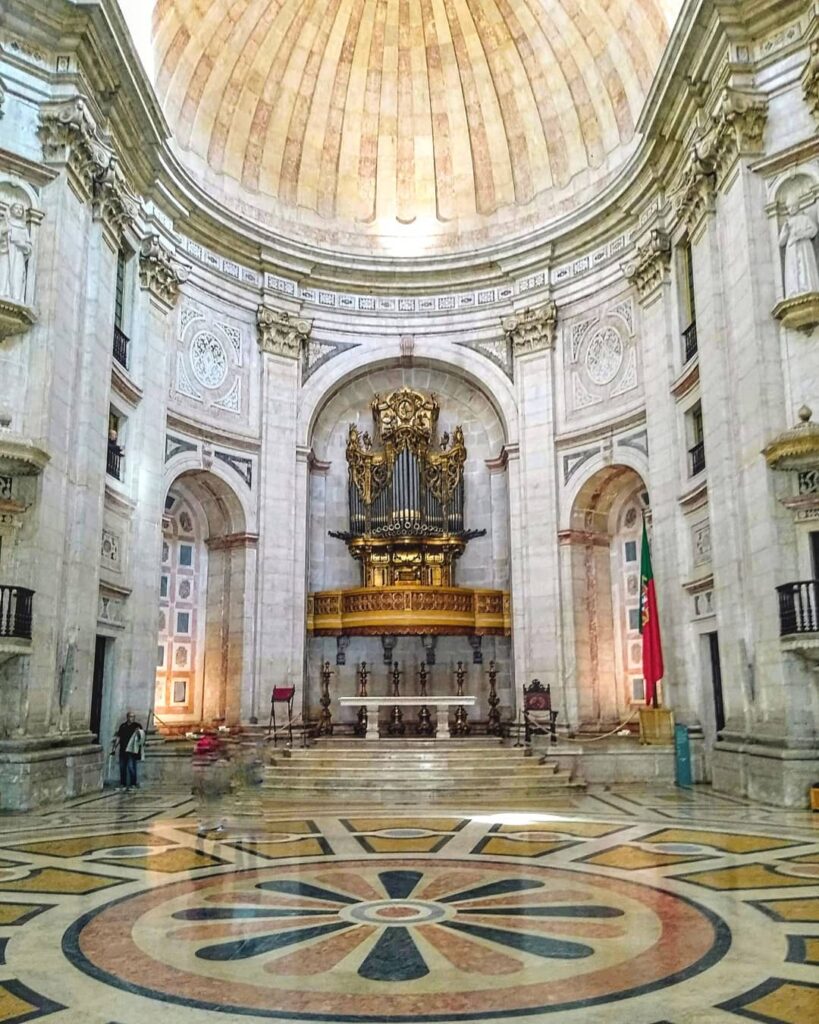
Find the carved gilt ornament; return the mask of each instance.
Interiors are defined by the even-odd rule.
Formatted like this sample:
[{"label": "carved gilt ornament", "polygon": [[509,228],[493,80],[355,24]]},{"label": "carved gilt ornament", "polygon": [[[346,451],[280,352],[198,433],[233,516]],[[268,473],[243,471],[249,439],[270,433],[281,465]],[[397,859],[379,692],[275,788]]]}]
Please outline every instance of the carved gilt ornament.
[{"label": "carved gilt ornament", "polygon": [[294,359],[298,359],[312,331],[312,320],[292,316],[287,312],[270,308],[262,305],[258,308],[257,315],[258,341],[261,351]]},{"label": "carved gilt ornament", "polygon": [[526,309],[519,313],[503,318],[502,326],[506,336],[512,346],[513,353],[517,356],[553,349],[555,343],[557,319],[557,306],[552,300],[542,306],[532,309]]}]

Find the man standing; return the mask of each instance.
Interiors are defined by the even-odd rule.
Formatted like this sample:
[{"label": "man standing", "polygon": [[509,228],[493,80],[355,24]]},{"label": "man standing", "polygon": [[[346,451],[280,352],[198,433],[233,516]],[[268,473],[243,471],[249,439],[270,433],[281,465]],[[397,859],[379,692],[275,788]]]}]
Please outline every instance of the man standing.
[{"label": "man standing", "polygon": [[114,738],[112,745],[112,755],[118,748],[119,754],[120,776],[120,788],[128,792],[133,788],[138,788],[137,771],[137,762],[141,757],[144,744],[144,732],[140,723],[136,721],[134,712],[128,711],[125,722],[121,724]]}]

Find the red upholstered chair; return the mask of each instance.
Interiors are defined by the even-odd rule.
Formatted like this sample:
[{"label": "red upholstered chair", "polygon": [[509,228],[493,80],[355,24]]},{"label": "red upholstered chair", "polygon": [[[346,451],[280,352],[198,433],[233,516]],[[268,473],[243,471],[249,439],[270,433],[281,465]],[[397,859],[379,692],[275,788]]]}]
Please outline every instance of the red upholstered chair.
[{"label": "red upholstered chair", "polygon": [[544,686],[538,679],[534,679],[528,687],[523,686],[523,708],[525,728],[525,743],[530,743],[533,732],[549,733],[551,742],[556,742],[556,722],[558,715],[558,711],[552,709],[550,685]]},{"label": "red upholstered chair", "polygon": [[277,740],[276,714],[275,712],[276,704],[285,704],[287,708],[287,719],[288,739],[291,746],[293,737],[292,730],[292,712],[295,690],[295,686],[276,686],[273,690],[271,700],[271,711],[268,732],[268,737],[272,731],[274,746]]}]

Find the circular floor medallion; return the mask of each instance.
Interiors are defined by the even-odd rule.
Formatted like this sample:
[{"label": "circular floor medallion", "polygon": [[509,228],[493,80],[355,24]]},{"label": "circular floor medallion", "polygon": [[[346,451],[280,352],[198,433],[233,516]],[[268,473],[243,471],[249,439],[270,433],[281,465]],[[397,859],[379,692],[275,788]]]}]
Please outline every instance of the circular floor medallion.
[{"label": "circular floor medallion", "polygon": [[720,959],[731,945],[729,928],[709,911],[684,898],[647,886],[581,871],[487,861],[402,859],[332,861],[231,872],[162,886],[105,905],[79,919],[64,936],[63,952],[77,967],[98,980],[157,1000],[232,1013],[310,1021],[379,1022],[498,1020],[619,1000],[691,978]]}]

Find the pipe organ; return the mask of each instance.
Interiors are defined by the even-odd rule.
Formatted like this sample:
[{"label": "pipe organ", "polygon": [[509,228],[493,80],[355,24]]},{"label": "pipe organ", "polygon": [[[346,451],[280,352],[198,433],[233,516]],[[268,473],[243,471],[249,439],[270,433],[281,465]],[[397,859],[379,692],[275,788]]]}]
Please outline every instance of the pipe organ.
[{"label": "pipe organ", "polygon": [[308,599],[308,631],[314,635],[373,634],[508,634],[510,628],[508,595],[501,591],[458,588],[455,582],[455,565],[470,540],[485,535],[485,531],[464,529],[466,447],[462,427],[438,435],[439,406],[435,396],[404,387],[387,395],[375,395],[372,404],[375,439],[354,424],[350,424],[346,449],[349,522],[347,531],[331,531],[330,536],[344,541],[361,568],[361,587],[350,590],[315,593]]}]

